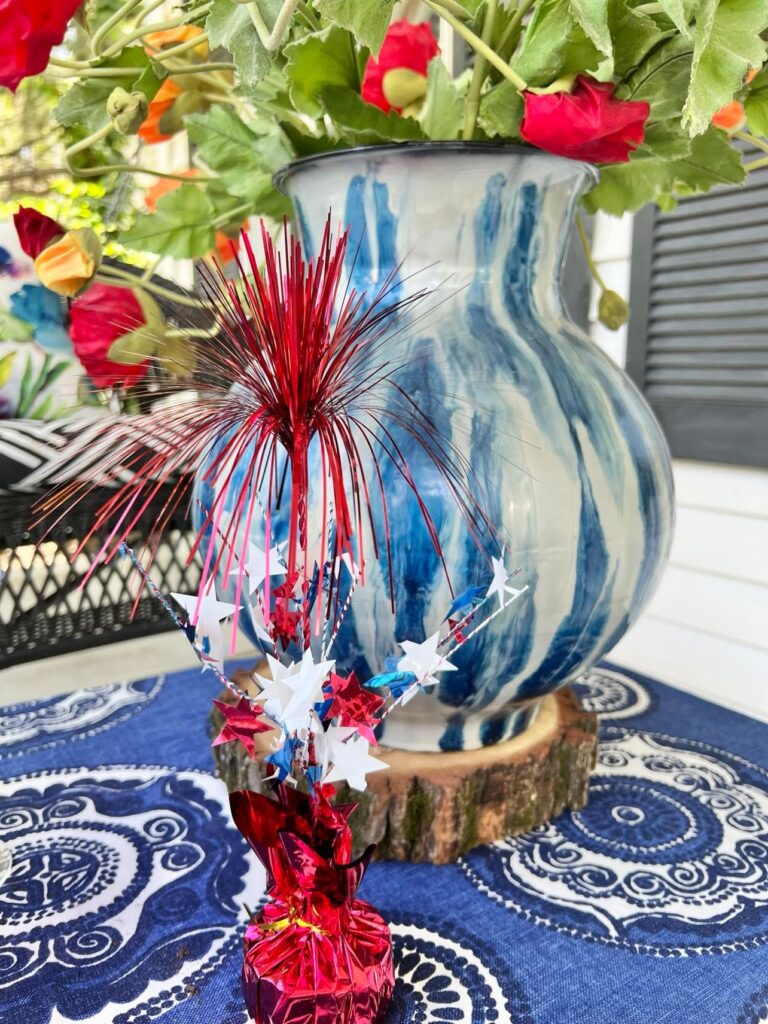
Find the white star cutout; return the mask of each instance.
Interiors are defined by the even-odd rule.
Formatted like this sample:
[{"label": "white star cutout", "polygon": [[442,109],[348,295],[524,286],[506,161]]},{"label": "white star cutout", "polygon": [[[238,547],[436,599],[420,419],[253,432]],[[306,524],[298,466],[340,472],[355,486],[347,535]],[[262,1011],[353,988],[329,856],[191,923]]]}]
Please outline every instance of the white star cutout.
[{"label": "white star cutout", "polygon": [[283,722],[290,733],[306,728],[313,706],[324,699],[323,684],[335,664],[334,660],[328,661],[314,662],[311,650],[305,651],[298,671],[287,678],[286,683],[292,690],[292,695],[283,712]]},{"label": "white star cutout", "polygon": [[354,789],[364,791],[367,787],[366,774],[382,770],[388,767],[385,763],[369,755],[370,744],[368,740],[356,733],[354,729],[345,727],[331,726],[326,733],[327,758],[332,764],[324,779],[325,782],[346,781]]},{"label": "white star cutout", "polygon": [[211,579],[203,596],[174,593],[170,595],[186,610],[191,624],[196,608],[198,613],[195,624],[195,645],[204,651],[203,638],[207,637],[209,650],[204,654],[206,661],[221,666],[223,660],[220,622],[234,613],[235,606],[218,600],[214,583]]},{"label": "white star cutout", "polygon": [[[254,544],[249,542],[247,563],[244,568],[247,572],[249,594],[253,594],[261,585],[267,576],[267,556],[261,548]],[[269,565],[269,577],[285,574],[285,568],[281,553],[285,546],[285,542],[270,548],[268,557]],[[242,572],[244,567],[238,566],[230,572],[230,576],[239,576]]]},{"label": "white star cutout", "polygon": [[493,579],[487,593],[486,598],[496,594],[499,599],[499,605],[502,609],[505,605],[505,595],[510,594],[514,600],[528,589],[527,585],[523,590],[519,590],[507,584],[510,576],[504,565],[503,559],[492,557],[493,571]]},{"label": "white star cutout", "polygon": [[398,671],[411,671],[416,675],[418,682],[422,685],[436,684],[438,681],[434,673],[441,671],[453,671],[457,670],[456,666],[440,655],[437,650],[441,633],[437,632],[420,644],[409,641],[403,641],[399,644],[405,654],[397,663]]},{"label": "white star cutout", "polygon": [[306,650],[301,662],[285,666],[268,654],[267,658],[272,675],[271,680],[257,674],[257,679],[262,688],[256,699],[264,702],[265,710],[270,716],[279,720],[290,735],[307,728],[314,705],[324,700],[323,683],[335,665],[334,661],[314,662],[311,650]]}]

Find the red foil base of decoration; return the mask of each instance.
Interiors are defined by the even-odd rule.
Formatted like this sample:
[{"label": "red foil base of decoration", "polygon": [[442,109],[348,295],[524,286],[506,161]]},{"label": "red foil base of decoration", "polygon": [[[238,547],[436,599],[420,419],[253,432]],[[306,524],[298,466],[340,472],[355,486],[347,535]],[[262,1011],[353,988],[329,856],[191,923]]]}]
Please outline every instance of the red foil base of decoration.
[{"label": "red foil base of decoration", "polygon": [[370,904],[355,899],[346,909],[346,920],[342,934],[331,934],[306,921],[290,921],[286,906],[269,904],[246,932],[243,983],[246,1004],[255,1024],[382,1024],[394,990],[394,973],[390,932],[384,921]]},{"label": "red foil base of decoration", "polygon": [[256,1024],[382,1024],[394,990],[394,972],[391,936],[387,925],[371,905],[355,897],[374,848],[370,847],[360,859],[351,861],[351,834],[347,821],[355,806],[331,805],[332,788],[316,787],[313,799],[286,786],[276,786],[276,801],[251,791],[239,791],[229,794],[234,821],[266,868],[269,902],[246,929],[243,983],[246,1006]]}]

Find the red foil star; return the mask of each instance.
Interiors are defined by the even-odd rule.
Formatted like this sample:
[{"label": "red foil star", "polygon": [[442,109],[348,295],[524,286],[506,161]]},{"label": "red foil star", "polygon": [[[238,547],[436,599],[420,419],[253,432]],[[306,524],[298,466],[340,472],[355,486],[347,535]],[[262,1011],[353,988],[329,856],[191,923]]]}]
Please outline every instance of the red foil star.
[{"label": "red foil star", "polygon": [[222,713],[225,719],[225,723],[220,733],[213,742],[214,747],[228,742],[237,741],[241,742],[251,758],[255,760],[254,736],[259,733],[268,732],[274,727],[263,719],[263,711],[259,708],[254,709],[246,698],[241,697],[236,706],[214,699],[213,703]]},{"label": "red foil star", "polygon": [[328,696],[333,698],[333,702],[327,714],[328,719],[338,717],[340,725],[355,728],[359,734],[375,745],[376,741],[373,730],[378,723],[378,713],[385,704],[385,700],[361,686],[353,671],[346,678],[332,673],[330,677],[330,692]]}]

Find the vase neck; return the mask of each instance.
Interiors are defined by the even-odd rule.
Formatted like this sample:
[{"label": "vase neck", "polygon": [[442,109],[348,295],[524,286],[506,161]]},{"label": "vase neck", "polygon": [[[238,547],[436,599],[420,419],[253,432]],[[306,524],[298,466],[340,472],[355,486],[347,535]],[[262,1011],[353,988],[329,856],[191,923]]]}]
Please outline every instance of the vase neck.
[{"label": "vase neck", "polygon": [[499,276],[500,285],[526,289],[540,310],[557,302],[560,272],[575,205],[592,178],[587,166],[534,151],[512,152],[496,147],[485,150],[393,147],[385,149],[363,149],[307,163],[288,176],[285,185],[295,204],[303,240],[310,254],[316,249],[330,207],[334,220],[340,219],[349,230],[348,263],[356,289],[375,287],[395,273],[403,293],[428,288],[467,288],[476,280]]}]

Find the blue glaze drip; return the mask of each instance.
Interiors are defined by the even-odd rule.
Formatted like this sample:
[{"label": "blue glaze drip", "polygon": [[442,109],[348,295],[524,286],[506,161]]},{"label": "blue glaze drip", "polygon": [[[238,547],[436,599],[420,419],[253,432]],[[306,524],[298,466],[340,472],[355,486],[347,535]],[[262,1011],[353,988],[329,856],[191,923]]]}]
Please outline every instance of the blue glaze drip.
[{"label": "blue glaze drip", "polygon": [[459,715],[455,715],[448,719],[448,723],[440,739],[439,744],[441,750],[446,752],[459,751],[464,749],[464,723],[463,716]]}]

